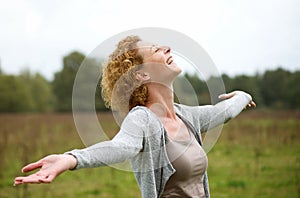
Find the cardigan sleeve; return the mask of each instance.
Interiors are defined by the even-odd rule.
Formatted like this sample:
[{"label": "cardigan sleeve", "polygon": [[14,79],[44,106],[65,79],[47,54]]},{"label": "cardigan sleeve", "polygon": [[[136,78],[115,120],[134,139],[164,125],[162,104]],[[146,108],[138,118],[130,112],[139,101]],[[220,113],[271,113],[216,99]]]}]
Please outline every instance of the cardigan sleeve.
[{"label": "cardigan sleeve", "polygon": [[112,140],[100,142],[98,143],[83,149],[77,149],[64,153],[66,154],[70,154],[77,158],[77,164],[74,169],[86,168],[93,167],[103,166],[122,162],[128,159],[132,158],[139,153],[143,146],[143,128],[147,122],[146,123],[147,117],[146,113],[141,110],[132,110],[126,117],[122,123],[119,131],[115,137]]},{"label": "cardigan sleeve", "polygon": [[184,111],[186,111],[188,115],[189,113],[193,119],[197,120],[197,123],[199,123],[201,132],[205,132],[211,129],[229,121],[231,119],[237,116],[249,103],[252,99],[252,97],[248,94],[242,91],[236,91],[236,94],[232,97],[228,99],[226,99],[214,105],[192,106],[194,107],[183,106]]}]

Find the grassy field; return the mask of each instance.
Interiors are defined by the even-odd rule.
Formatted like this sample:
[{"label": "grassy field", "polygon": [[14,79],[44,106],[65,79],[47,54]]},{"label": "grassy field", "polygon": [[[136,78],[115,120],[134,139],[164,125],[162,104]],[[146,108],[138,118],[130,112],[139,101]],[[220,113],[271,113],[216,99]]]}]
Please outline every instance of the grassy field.
[{"label": "grassy field", "polygon": [[[243,198],[251,198],[255,197],[270,198],[279,197],[300,198],[300,111],[260,111],[256,110],[244,112],[224,126],[221,135],[213,149],[208,153],[209,163],[208,171],[212,198]],[[35,198],[44,197],[62,197],[66,198],[81,197],[94,197],[113,198],[140,197],[140,193],[132,173],[123,171],[108,167],[70,171],[59,176],[52,184],[13,186],[13,178],[22,174],[20,170],[23,165],[36,160],[50,153],[62,153],[71,149],[84,147],[74,125],[72,114],[0,114],[0,197],[31,197]],[[99,119],[111,138],[118,129],[110,114],[105,114]]]}]

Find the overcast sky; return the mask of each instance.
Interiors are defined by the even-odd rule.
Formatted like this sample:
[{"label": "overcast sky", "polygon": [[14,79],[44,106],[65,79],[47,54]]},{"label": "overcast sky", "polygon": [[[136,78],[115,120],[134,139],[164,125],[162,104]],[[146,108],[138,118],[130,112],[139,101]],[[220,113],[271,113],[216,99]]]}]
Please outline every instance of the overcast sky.
[{"label": "overcast sky", "polygon": [[114,35],[134,28],[149,27],[161,27],[176,30],[190,37],[199,43],[209,54],[221,72],[231,75],[242,74],[252,74],[281,66],[292,71],[300,69],[300,0],[188,0],[184,1],[166,0],[153,0],[149,1],[133,0],[83,0],[79,1],[73,0],[0,0],[0,49],[1,69],[6,73],[18,74],[22,69],[27,68],[35,72],[39,72],[47,78],[52,79],[54,73],[62,69],[62,57],[74,50],[77,50],[87,55],[106,39]]}]

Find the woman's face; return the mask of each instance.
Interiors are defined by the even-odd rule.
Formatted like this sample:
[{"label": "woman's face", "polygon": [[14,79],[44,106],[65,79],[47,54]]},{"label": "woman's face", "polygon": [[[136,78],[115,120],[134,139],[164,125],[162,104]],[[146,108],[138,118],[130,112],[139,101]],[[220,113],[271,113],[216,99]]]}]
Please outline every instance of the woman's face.
[{"label": "woman's face", "polygon": [[182,72],[181,68],[177,66],[171,54],[171,50],[170,47],[165,46],[161,46],[155,45],[152,43],[147,42],[143,41],[139,41],[137,44],[139,54],[143,57],[143,69],[150,74],[152,80],[159,80],[162,78],[166,80],[172,80]]}]

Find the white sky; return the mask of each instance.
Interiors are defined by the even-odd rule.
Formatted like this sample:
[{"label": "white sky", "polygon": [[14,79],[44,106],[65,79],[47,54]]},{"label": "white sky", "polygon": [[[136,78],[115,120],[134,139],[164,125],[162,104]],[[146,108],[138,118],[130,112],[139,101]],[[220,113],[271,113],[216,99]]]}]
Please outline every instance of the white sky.
[{"label": "white sky", "polygon": [[195,40],[206,50],[222,73],[224,72],[230,75],[243,74],[250,74],[276,68],[280,65],[292,71],[300,69],[300,0],[188,0],[184,1],[166,0],[153,0],[149,1],[133,0],[55,0],[0,0],[0,49],[1,69],[6,73],[18,74],[22,69],[27,68],[34,72],[38,71],[48,79],[52,79],[54,73],[62,68],[62,57],[74,50],[77,50],[87,55],[103,41],[114,35],[134,28],[149,27],[160,27],[172,29],[181,32]]}]

